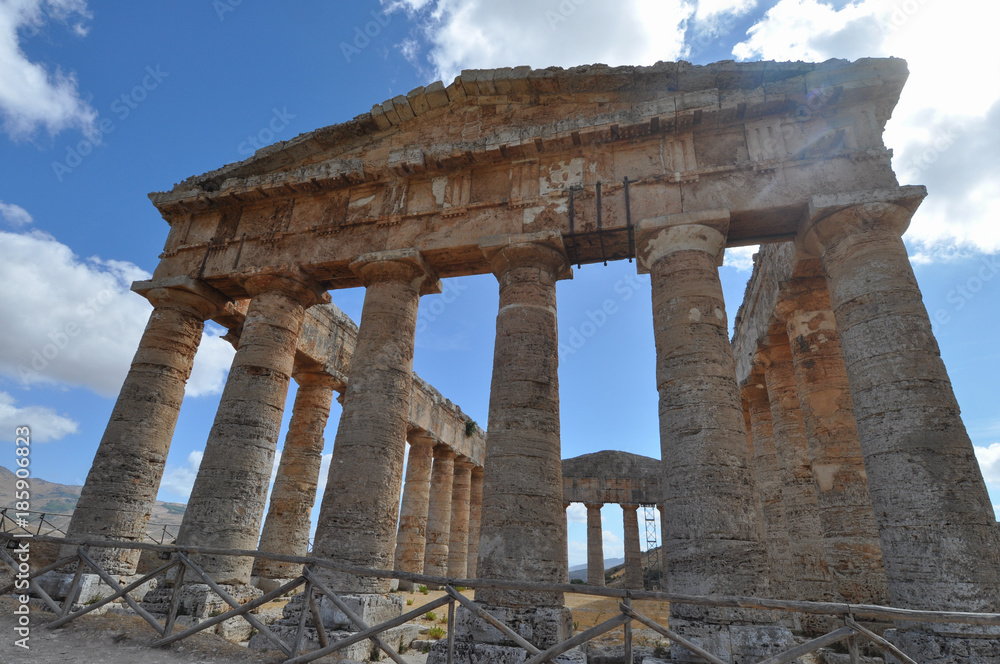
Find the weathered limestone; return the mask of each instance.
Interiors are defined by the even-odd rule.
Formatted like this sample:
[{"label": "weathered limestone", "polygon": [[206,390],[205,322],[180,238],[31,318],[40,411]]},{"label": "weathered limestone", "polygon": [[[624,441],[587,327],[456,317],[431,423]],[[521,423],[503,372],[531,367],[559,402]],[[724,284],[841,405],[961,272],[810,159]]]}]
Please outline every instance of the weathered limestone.
[{"label": "weathered limestone", "polygon": [[467,574],[471,480],[472,463],[467,458],[457,458],[454,465],[454,477],[452,493],[451,521],[448,548],[447,576],[454,578],[466,578]]},{"label": "weathered limestone", "polygon": [[[315,501],[324,444],[324,431],[329,416],[336,379],[328,374],[319,372],[300,371],[292,374],[298,385],[291,418],[274,483],[258,549],[262,551],[302,556],[307,555],[312,511]],[[266,592],[301,574],[301,565],[257,558],[254,564],[253,575],[258,577],[256,585]]]},{"label": "weathered limestone", "polygon": [[853,404],[836,324],[824,278],[790,280],[781,286],[781,297],[775,310],[779,317],[785,320],[803,422],[808,440],[826,560],[831,577],[831,589],[836,600],[854,603],[883,604],[888,601],[885,572],[854,413]]},{"label": "weathered limestone", "polygon": [[624,529],[625,579],[625,588],[643,590],[643,580],[639,532],[637,511],[639,506],[632,504],[625,504],[621,505],[623,512]]},{"label": "weathered limestone", "polygon": [[587,584],[601,586],[605,586],[605,570],[603,546],[603,533],[601,513],[602,503],[589,503],[585,504],[587,512]]},{"label": "weathered limestone", "polygon": [[[246,278],[244,286],[252,296],[235,356],[177,538],[178,543],[224,548],[255,549],[257,544],[289,382],[293,368],[296,341],[301,329],[306,308],[329,299],[325,292],[307,277],[293,270],[283,274],[259,274]],[[252,559],[207,555],[196,557],[217,582],[227,584],[247,584],[250,579]]]},{"label": "weathered limestone", "polygon": [[[150,289],[144,293],[154,307],[99,446],[67,531],[68,536],[141,541],[154,505],[185,389],[206,320],[214,315],[227,302],[221,294],[202,284],[188,279],[182,287]],[[90,551],[92,558],[111,574],[130,575],[135,573],[140,551],[102,548]]]},{"label": "weathered limestone", "polygon": [[484,468],[477,466],[472,469],[471,475],[468,552],[467,559],[467,574],[469,578],[476,578],[477,574],[478,555],[481,524]]},{"label": "weathered limestone", "polygon": [[661,483],[662,465],[661,460],[625,452],[605,450],[562,460],[563,496],[564,503],[639,504],[656,504],[662,495]]},{"label": "weathered limestone", "polygon": [[[400,509],[400,513],[394,558],[394,569],[414,573],[423,573],[432,463],[433,441],[423,436],[411,434],[409,438],[410,447],[407,462],[406,475]],[[398,586],[402,590],[413,590],[413,582],[401,579]]]},{"label": "weathered limestone", "polygon": [[[324,496],[321,506],[313,555],[367,567],[390,569],[393,561],[412,382],[412,366],[416,318],[420,295],[441,289],[434,272],[415,249],[363,254],[351,266],[366,287],[364,306]],[[318,573],[332,589],[343,592],[388,592],[389,581],[323,569]]]},{"label": "weathered limestone", "polygon": [[770,401],[763,371],[753,374],[742,390],[751,426],[751,436],[756,473],[757,486],[761,504],[766,544],[771,572],[771,591],[778,597],[791,598],[790,581],[788,571],[792,569],[789,537],[783,493],[782,478],[774,443]]},{"label": "weathered limestone", "polygon": [[[801,229],[800,246],[822,260],[851,388],[859,436],[880,536],[891,604],[905,608],[1000,612],[1000,535],[982,477],[931,328],[901,236],[924,192],[920,187],[908,187],[895,190],[814,197],[810,204],[810,221]],[[919,661],[939,662],[938,648],[955,655],[953,648],[968,648],[966,662],[988,662],[1000,657],[1000,638],[952,640],[931,633],[984,632],[989,630],[950,626],[916,626],[898,633],[898,641],[913,647],[908,653]]]},{"label": "weathered limestone", "polygon": [[823,535],[808,443],[799,406],[797,388],[787,336],[783,333],[769,337],[766,346],[758,349],[758,357],[762,363],[770,406],[774,448],[782,482],[781,494],[785,512],[791,566],[781,572],[792,581],[790,588],[794,599],[828,601],[833,599],[828,568],[823,545]]},{"label": "weathered limestone", "polygon": [[[568,582],[566,530],[560,459],[556,293],[556,281],[573,276],[557,233],[543,233],[484,239],[480,244],[499,282],[499,307],[489,412],[478,575],[482,577],[561,583]],[[514,629],[532,634],[531,641],[543,649],[570,635],[572,615],[563,606],[563,594],[483,589],[477,591],[476,601],[510,621]],[[477,629],[471,629],[461,634],[464,640],[476,639]]]},{"label": "weathered limestone", "polygon": [[[725,306],[717,269],[722,259],[730,215],[725,210],[641,220],[636,240],[640,271],[649,271],[651,278],[663,470],[663,503],[671,517],[663,523],[663,548],[668,592],[702,595],[768,595],[768,570],[753,469],[726,322]],[[734,635],[744,629],[733,624],[752,620],[752,612],[704,609],[672,603],[672,627],[717,646],[724,657],[750,658],[763,654],[755,645]],[[772,644],[789,640],[790,632],[773,626]],[[690,658],[683,648],[672,648],[674,659]],[[759,635],[766,629],[752,624],[748,630]]]},{"label": "weathered limestone", "polygon": [[447,576],[450,535],[452,502],[452,495],[454,484],[454,465],[456,456],[453,450],[438,445],[433,452],[434,458],[431,479],[431,499],[429,504],[424,563],[424,574],[439,576]]}]

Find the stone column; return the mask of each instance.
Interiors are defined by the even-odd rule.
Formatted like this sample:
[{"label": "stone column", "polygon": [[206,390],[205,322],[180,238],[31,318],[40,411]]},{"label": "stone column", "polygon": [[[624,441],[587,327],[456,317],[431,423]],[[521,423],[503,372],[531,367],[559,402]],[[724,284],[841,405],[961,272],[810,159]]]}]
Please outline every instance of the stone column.
[{"label": "stone column", "polygon": [[434,448],[434,457],[431,481],[431,498],[429,503],[424,568],[424,574],[439,576],[447,576],[451,522],[452,496],[454,481],[454,465],[456,453],[442,444]]},{"label": "stone column", "polygon": [[587,581],[588,585],[605,586],[605,577],[603,543],[603,532],[601,511],[602,503],[586,503],[587,517]]},{"label": "stone column", "polygon": [[[637,240],[639,270],[650,272],[657,367],[664,505],[671,517],[662,523],[667,591],[684,594],[769,596],[767,553],[763,540],[753,461],[748,444],[718,270],[722,260],[729,225],[727,210],[673,215],[640,221]],[[751,624],[762,618],[752,611],[702,608],[671,604],[671,623],[679,632],[702,640],[723,655],[751,659],[763,653],[749,644],[765,633],[771,643],[784,643],[792,638],[788,629]],[[672,653],[675,658],[690,657],[678,646]]]},{"label": "stone column", "polygon": [[[142,541],[155,501],[192,364],[203,333],[204,321],[214,315],[226,301],[223,295],[199,282],[185,279],[183,287],[151,287],[143,293],[154,306],[96,454],[67,530],[67,536],[125,540],[135,542]],[[98,548],[89,553],[109,574],[130,575],[135,573],[140,551]]]},{"label": "stone column", "polygon": [[[296,348],[306,309],[313,304],[329,300],[329,296],[305,275],[291,273],[286,275],[256,275],[246,278],[244,286],[252,296],[234,359],[177,538],[178,544],[235,549],[256,549]],[[250,581],[252,558],[200,555],[196,558],[218,583],[242,585]]]},{"label": "stone column", "polygon": [[767,394],[770,405],[774,447],[782,484],[781,493],[786,518],[791,564],[782,574],[789,579],[792,598],[816,601],[830,601],[834,600],[823,543],[823,530],[820,519],[816,485],[813,477],[810,453],[799,404],[797,388],[787,336],[782,333],[768,336],[756,353],[765,373]]},{"label": "stone column", "polygon": [[[895,190],[813,198],[810,205],[811,221],[800,231],[800,247],[822,259],[852,394],[858,431],[882,547],[891,604],[902,608],[983,612],[1000,612],[1000,531],[946,371],[901,236],[925,191],[920,187],[905,187]],[[935,635],[928,624],[901,630],[896,639],[915,660],[931,662],[964,661],[980,663],[1000,660],[1000,639],[995,629],[939,627],[940,632],[993,632],[993,638],[964,639]]]},{"label": "stone column", "polygon": [[[274,483],[258,549],[262,551],[302,556],[307,555],[312,511],[315,501],[324,444],[324,432],[328,419],[337,380],[328,373],[301,371],[292,374],[298,384],[293,410]],[[299,575],[303,565],[262,559],[256,559],[252,574],[258,577],[257,586],[266,592]]]},{"label": "stone column", "polygon": [[621,507],[623,511],[624,531],[624,544],[625,568],[624,575],[625,588],[643,590],[643,577],[642,573],[640,539],[637,513],[638,505],[624,503]]},{"label": "stone column", "polygon": [[460,579],[467,577],[467,567],[471,481],[472,462],[463,457],[459,457],[455,462],[452,495],[451,520],[448,553],[447,576]]},{"label": "stone column", "polygon": [[472,469],[471,477],[470,500],[469,533],[467,564],[467,573],[470,578],[476,578],[481,522],[483,487],[483,468],[478,466]]},{"label": "stone column", "polygon": [[776,596],[791,598],[787,571],[791,569],[790,546],[783,495],[782,477],[774,444],[770,402],[763,372],[759,369],[751,375],[743,393],[750,418],[752,443],[758,491],[762,507],[765,540],[771,569],[771,589]]},{"label": "stone column", "polygon": [[[556,281],[573,276],[558,232],[544,232],[529,235],[489,237],[479,243],[499,283],[499,304],[486,445],[482,524],[478,570],[480,577],[555,583],[568,583],[566,525],[561,471],[556,300]],[[563,605],[563,593],[550,593],[480,589],[475,600],[533,636],[533,643],[542,649],[572,634],[572,616]]]},{"label": "stone column", "polygon": [[[417,432],[409,436],[410,447],[407,462],[406,475],[401,504],[394,561],[394,569],[414,573],[423,573],[431,477],[433,441]],[[412,581],[399,580],[399,589],[412,591],[414,585]]]},{"label": "stone column", "polygon": [[[365,254],[350,265],[366,288],[364,304],[324,497],[322,501],[314,547],[315,556],[371,568],[390,569],[393,563],[408,422],[416,318],[420,294],[441,290],[435,274],[417,250],[400,250]],[[318,573],[331,589],[342,592],[389,592],[390,581],[324,569]]]},{"label": "stone column", "polygon": [[829,567],[834,600],[860,604],[883,604],[888,601],[885,572],[854,413],[852,399],[836,325],[824,278],[798,279],[783,285],[776,311],[786,322],[801,412],[809,447],[826,558]]}]

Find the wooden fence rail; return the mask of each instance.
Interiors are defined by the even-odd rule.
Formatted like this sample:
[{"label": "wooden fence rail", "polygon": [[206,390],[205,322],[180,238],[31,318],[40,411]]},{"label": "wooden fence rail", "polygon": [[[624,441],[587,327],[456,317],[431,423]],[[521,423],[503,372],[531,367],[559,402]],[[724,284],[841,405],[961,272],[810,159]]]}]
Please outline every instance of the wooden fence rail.
[{"label": "wooden fence rail", "polygon": [[[121,598],[156,631],[158,638],[149,644],[153,647],[165,646],[232,618],[242,617],[286,655],[285,664],[304,664],[367,639],[397,664],[406,664],[397,652],[380,638],[379,634],[417,618],[438,607],[448,604],[447,663],[453,664],[456,603],[530,653],[525,664],[542,664],[617,627],[625,627],[625,662],[632,662],[631,628],[633,620],[653,630],[711,664],[727,664],[724,660],[632,608],[632,600],[645,599],[712,607],[760,609],[840,617],[844,626],[766,659],[758,664],[786,664],[839,641],[847,641],[852,663],[860,662],[857,644],[861,638],[905,664],[918,664],[895,646],[856,622],[857,618],[884,620],[1000,626],[1000,614],[926,611],[870,605],[781,600],[749,597],[693,596],[666,592],[629,590],[573,584],[553,584],[491,579],[456,579],[398,571],[363,568],[317,558],[256,551],[40,536],[26,538],[0,532],[0,542],[11,544],[26,540],[78,546],[75,554],[29,574],[29,586],[59,617],[45,625],[51,630]],[[457,591],[456,586],[581,594],[621,599],[618,615],[543,651]],[[315,568],[326,568],[368,577],[401,579],[420,584],[445,587],[445,595],[420,608],[374,626],[367,625],[315,574]],[[303,564],[302,575],[242,606],[189,558],[193,554],[249,557]],[[88,550],[95,548],[140,549],[168,554],[169,562],[124,587],[94,561]],[[189,571],[207,585],[232,608],[174,635],[173,628],[179,605],[179,590]],[[304,584],[305,601],[293,643],[289,644],[276,636],[251,613],[254,609]],[[176,567],[180,567],[164,624],[159,621],[139,606],[127,593]],[[330,643],[315,601],[323,596],[345,614],[359,631]],[[75,563],[76,567],[70,589],[61,606],[36,583],[37,576]],[[82,576],[89,567],[115,592],[111,596],[73,611],[80,592]],[[321,648],[300,655],[305,633],[306,611],[313,617]],[[18,564],[0,547],[0,560],[17,572]],[[13,583],[0,590],[0,595],[13,591]]]}]

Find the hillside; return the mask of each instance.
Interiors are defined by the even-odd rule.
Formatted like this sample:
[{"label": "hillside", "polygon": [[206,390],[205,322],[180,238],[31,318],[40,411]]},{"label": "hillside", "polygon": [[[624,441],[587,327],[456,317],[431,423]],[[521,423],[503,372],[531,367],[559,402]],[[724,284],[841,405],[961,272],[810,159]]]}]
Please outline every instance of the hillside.
[{"label": "hillside", "polygon": [[[30,509],[33,513],[30,520],[30,529],[35,533],[42,512],[46,523],[42,525],[42,533],[50,532],[54,529],[63,530],[68,524],[82,490],[82,486],[58,484],[38,478],[30,478]],[[167,542],[171,540],[181,522],[185,507],[183,504],[156,501],[147,531],[158,543],[163,538],[165,526]],[[0,508],[13,508],[15,501],[15,487],[16,477],[12,471],[0,465]],[[3,530],[11,530],[14,524],[9,520],[5,519],[2,526]]]}]

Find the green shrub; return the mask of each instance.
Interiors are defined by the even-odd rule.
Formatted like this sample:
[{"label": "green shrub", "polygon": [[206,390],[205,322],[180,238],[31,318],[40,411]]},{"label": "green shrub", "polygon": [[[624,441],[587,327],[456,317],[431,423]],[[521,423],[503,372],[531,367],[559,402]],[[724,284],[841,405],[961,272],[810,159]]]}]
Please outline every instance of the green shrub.
[{"label": "green shrub", "polygon": [[435,626],[429,629],[427,635],[432,639],[438,640],[446,636],[447,633],[446,630],[438,626]]},{"label": "green shrub", "polygon": [[423,615],[425,619],[429,621],[433,622],[437,620],[437,616],[434,612],[430,611]]}]

